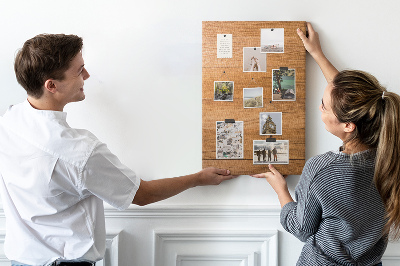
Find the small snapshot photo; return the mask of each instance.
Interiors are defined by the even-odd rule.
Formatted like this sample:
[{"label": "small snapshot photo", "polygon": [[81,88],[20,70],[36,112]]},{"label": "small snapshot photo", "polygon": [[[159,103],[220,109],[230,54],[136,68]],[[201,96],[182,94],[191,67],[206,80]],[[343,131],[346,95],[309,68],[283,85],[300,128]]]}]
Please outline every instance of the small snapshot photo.
[{"label": "small snapshot photo", "polygon": [[263,106],[263,87],[257,87],[255,88],[243,88],[243,100],[244,108],[262,108]]},{"label": "small snapshot photo", "polygon": [[284,53],[284,28],[267,28],[265,29],[261,29],[261,53]]},{"label": "small snapshot photo", "polygon": [[233,123],[227,123],[223,121],[216,121],[216,159],[243,159],[243,121],[237,121]]},{"label": "small snapshot photo", "polygon": [[267,66],[267,58],[265,52],[264,54],[259,51],[261,51],[260,47],[244,47],[243,50],[243,72],[266,72]]},{"label": "small snapshot photo", "polygon": [[234,86],[234,82],[232,81],[214,81],[214,101],[233,101]]},{"label": "small snapshot photo", "polygon": [[282,135],[282,112],[260,112],[259,116],[260,126],[260,135]]},{"label": "small snapshot photo", "polygon": [[272,100],[275,101],[295,101],[296,99],[295,74],[295,69],[289,69],[285,70],[277,69],[273,69],[272,72]]},{"label": "small snapshot photo", "polygon": [[289,140],[278,140],[275,142],[267,142],[264,140],[253,140],[253,164],[271,164],[269,163],[276,164],[289,164]]}]

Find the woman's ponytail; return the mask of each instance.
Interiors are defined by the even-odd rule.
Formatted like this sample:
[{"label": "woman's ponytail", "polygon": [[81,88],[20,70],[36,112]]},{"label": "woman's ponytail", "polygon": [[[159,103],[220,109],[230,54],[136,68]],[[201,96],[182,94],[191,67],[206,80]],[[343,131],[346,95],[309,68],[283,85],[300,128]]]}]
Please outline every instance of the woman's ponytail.
[{"label": "woman's ponytail", "polygon": [[388,219],[385,230],[386,234],[390,232],[393,239],[400,239],[400,96],[394,93],[384,91],[382,99],[384,105],[384,109],[382,117],[382,123],[379,136],[379,142],[377,146],[377,151],[375,167],[374,181],[384,203]]},{"label": "woman's ponytail", "polygon": [[356,125],[356,129],[351,137],[347,139],[344,143],[363,144],[370,148],[376,150],[376,156],[374,178],[375,185],[383,201],[386,211],[387,217],[387,221],[384,233],[390,233],[393,239],[400,239],[400,97],[397,93],[387,92],[385,88],[381,86],[376,78],[366,72],[350,70],[346,70],[338,73],[332,82],[334,88],[331,93],[333,110],[340,123],[352,122]]}]

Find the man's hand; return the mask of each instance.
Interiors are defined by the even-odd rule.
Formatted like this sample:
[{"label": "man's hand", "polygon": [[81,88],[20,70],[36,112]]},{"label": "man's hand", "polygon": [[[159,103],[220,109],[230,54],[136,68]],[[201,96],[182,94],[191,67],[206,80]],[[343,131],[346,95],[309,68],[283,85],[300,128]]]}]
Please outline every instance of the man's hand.
[{"label": "man's hand", "polygon": [[217,185],[226,180],[234,178],[235,176],[230,175],[230,171],[228,170],[213,168],[207,168],[197,173],[185,176],[171,178],[167,178],[149,181],[141,180],[141,183],[132,203],[138,205],[143,206],[155,202],[166,199],[173,196],[178,194],[190,188],[197,186],[213,185]]},{"label": "man's hand", "polygon": [[198,177],[198,182],[195,186],[214,185],[218,185],[222,182],[236,177],[238,176],[232,176],[229,170],[221,169],[210,167],[211,168],[206,168],[201,171],[197,173]]}]

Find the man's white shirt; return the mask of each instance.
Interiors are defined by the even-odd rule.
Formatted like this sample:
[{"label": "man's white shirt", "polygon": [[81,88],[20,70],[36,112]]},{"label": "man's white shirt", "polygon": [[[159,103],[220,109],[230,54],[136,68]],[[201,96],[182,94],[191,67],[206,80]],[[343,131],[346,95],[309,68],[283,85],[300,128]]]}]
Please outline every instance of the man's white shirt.
[{"label": "man's white shirt", "polygon": [[32,265],[43,265],[59,258],[70,259],[80,258],[95,261],[101,260],[105,252],[105,226],[103,201],[121,210],[126,209],[131,203],[140,185],[140,180],[134,172],[120,162],[116,156],[111,153],[105,144],[101,142],[87,130],[73,129],[66,123],[66,112],[36,110],[27,101],[9,108],[0,121],[0,189],[6,220],[5,252],[8,259]]}]

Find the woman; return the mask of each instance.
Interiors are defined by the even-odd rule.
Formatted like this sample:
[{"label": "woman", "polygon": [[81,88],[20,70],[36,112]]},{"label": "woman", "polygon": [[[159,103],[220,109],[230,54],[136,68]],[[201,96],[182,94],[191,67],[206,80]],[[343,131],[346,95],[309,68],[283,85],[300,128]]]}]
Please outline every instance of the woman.
[{"label": "woman", "polygon": [[328,131],[342,140],[343,144],[339,152],[330,152],[314,157],[307,161],[296,189],[296,202],[290,197],[285,179],[273,166],[269,165],[270,172],[253,176],[266,179],[278,195],[282,207],[281,216],[281,223],[286,230],[305,242],[297,265],[381,265],[381,259],[387,244],[389,229],[395,238],[399,238],[400,224],[400,167],[398,162],[400,150],[399,124],[400,118],[400,98],[397,94],[386,91],[372,75],[359,71],[339,71],[330,63],[322,52],[318,35],[308,22],[309,38],[298,28],[298,34],[307,50],[319,65],[328,83],[323,95],[320,107],[322,121]]}]

